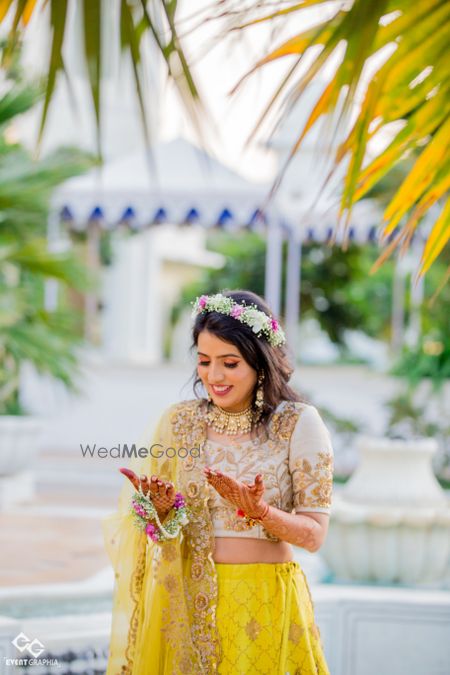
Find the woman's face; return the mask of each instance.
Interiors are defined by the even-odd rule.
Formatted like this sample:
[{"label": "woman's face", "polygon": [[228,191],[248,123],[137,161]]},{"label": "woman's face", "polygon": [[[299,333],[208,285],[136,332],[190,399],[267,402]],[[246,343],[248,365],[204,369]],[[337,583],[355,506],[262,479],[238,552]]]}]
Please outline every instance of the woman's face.
[{"label": "woman's face", "polygon": [[215,404],[230,412],[238,412],[243,410],[251,404],[253,399],[253,394],[257,379],[257,373],[244,359],[237,347],[231,343],[223,341],[208,331],[203,331],[199,334],[197,343],[198,357],[197,372],[205,388]]}]

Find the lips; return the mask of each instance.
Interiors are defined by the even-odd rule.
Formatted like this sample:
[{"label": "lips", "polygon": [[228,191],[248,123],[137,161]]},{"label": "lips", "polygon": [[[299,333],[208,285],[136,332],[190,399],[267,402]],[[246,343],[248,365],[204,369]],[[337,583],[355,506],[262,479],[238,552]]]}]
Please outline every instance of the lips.
[{"label": "lips", "polygon": [[220,387],[214,385],[210,385],[213,394],[219,396],[224,396],[228,394],[231,390],[233,388],[232,386],[228,386]]}]

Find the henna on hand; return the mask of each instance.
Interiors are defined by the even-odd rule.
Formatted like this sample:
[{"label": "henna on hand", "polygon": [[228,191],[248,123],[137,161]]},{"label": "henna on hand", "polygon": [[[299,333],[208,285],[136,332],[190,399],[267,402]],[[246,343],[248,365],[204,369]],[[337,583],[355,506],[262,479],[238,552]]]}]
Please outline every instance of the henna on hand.
[{"label": "henna on hand", "polygon": [[156,509],[158,516],[161,521],[167,517],[175,502],[175,489],[172,483],[168,481],[166,482],[152,474],[150,482],[146,475],[137,476],[131,469],[121,468],[120,472],[128,478],[137,491],[142,487],[142,492],[146,495],[150,494],[153,503]]},{"label": "henna on hand", "polygon": [[319,523],[312,518],[298,514],[288,513],[270,505],[267,511],[267,503],[262,498],[265,488],[261,474],[257,475],[253,485],[245,484],[231,477],[206,467],[203,472],[207,480],[223,498],[244,511],[250,517],[258,518],[264,514],[260,522],[266,531],[281,540],[312,552],[317,551],[320,547],[322,536],[322,529]]},{"label": "henna on hand", "polygon": [[206,467],[204,470],[204,475],[208,481],[221,496],[235,506],[241,509],[249,516],[257,518],[266,510],[266,503],[262,499],[265,489],[264,482],[260,473],[255,478],[254,484],[247,484],[237,480],[232,477]]}]

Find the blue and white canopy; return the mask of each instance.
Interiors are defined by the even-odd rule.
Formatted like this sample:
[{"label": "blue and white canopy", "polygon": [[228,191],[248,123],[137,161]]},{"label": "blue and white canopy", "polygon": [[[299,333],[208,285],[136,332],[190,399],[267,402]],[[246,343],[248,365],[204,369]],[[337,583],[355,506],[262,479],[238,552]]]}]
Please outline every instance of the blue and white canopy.
[{"label": "blue and white canopy", "polygon": [[[144,151],[111,162],[82,176],[71,179],[63,184],[54,194],[53,209],[74,229],[84,230],[91,221],[100,221],[103,227],[110,229],[123,222],[137,229],[160,223],[186,224],[195,223],[208,227],[218,226],[229,227],[251,227],[261,221],[260,210],[266,202],[269,189],[267,185],[253,184],[184,139],[178,139],[170,142],[157,144],[152,148],[151,155]],[[275,214],[276,206],[271,204],[270,213]]]}]

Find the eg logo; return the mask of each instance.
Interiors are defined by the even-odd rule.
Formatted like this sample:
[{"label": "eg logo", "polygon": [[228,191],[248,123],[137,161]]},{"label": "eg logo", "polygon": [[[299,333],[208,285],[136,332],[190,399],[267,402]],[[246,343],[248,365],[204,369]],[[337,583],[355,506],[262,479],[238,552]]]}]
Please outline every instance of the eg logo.
[{"label": "eg logo", "polygon": [[12,642],[13,645],[21,652],[27,651],[32,656],[36,658],[40,656],[45,650],[44,645],[36,638],[31,641],[29,639],[23,632],[20,632]]}]

